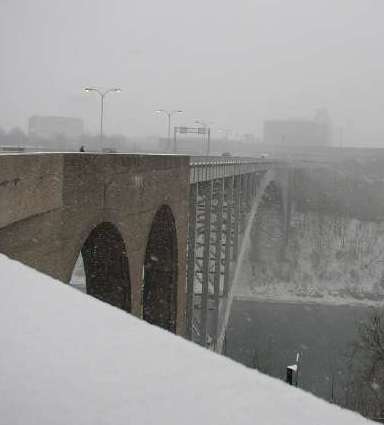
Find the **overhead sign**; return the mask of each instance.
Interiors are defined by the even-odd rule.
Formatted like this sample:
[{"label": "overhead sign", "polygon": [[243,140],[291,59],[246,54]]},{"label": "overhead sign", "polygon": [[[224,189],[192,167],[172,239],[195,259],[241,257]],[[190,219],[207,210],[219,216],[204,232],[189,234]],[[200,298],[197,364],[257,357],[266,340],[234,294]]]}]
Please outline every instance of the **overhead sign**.
[{"label": "overhead sign", "polygon": [[206,127],[187,127],[183,126],[181,127],[174,127],[175,131],[181,134],[193,134],[204,135],[209,133],[210,131],[210,129]]},{"label": "overhead sign", "polygon": [[177,134],[188,134],[203,135],[207,135],[207,137],[202,137],[202,139],[207,145],[207,155],[209,155],[210,151],[210,128],[206,127],[184,127],[186,126],[176,127],[175,125],[174,130],[174,141],[173,152],[176,153],[177,151]]}]

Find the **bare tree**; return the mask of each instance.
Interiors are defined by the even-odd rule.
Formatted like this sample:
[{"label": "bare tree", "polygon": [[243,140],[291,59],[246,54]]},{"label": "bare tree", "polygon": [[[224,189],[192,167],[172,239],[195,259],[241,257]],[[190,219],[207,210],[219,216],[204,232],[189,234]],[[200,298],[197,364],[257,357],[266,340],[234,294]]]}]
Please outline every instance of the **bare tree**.
[{"label": "bare tree", "polygon": [[374,309],[370,314],[367,320],[359,325],[358,339],[353,343],[351,353],[349,357],[349,382],[346,389],[346,407],[353,409],[370,418],[384,423],[384,320],[384,309]]}]

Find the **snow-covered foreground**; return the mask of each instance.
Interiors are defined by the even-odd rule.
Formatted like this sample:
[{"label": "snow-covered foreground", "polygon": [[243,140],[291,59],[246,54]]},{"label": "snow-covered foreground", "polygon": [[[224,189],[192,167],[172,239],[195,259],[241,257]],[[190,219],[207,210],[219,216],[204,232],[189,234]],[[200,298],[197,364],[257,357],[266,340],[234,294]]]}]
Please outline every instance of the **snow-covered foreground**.
[{"label": "snow-covered foreground", "polygon": [[0,255],[0,423],[6,425],[61,425],[194,424],[242,424],[299,425],[320,424],[355,425],[369,423],[364,418],[318,399],[311,395],[235,363],[137,319],[16,262]]}]

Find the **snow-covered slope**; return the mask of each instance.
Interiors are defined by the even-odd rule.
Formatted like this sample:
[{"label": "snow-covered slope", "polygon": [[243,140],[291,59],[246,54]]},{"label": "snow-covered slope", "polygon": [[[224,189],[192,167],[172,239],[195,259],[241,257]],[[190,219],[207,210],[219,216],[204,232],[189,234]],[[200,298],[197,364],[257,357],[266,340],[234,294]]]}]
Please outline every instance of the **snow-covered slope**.
[{"label": "snow-covered slope", "polygon": [[0,255],[0,423],[6,425],[65,425],[194,424],[247,424],[300,425],[319,424],[356,425],[368,423],[364,418],[327,403],[312,396],[212,353],[182,339],[150,325],[5,257]]},{"label": "snow-covered slope", "polygon": [[292,208],[287,244],[285,245],[281,220],[276,209],[271,207],[262,211],[253,229],[252,243],[242,267],[242,272],[236,287],[236,294],[239,298],[271,300],[275,301],[344,304],[382,305],[384,298],[384,221],[362,221],[347,216],[327,214],[323,212],[308,211],[304,213]]}]

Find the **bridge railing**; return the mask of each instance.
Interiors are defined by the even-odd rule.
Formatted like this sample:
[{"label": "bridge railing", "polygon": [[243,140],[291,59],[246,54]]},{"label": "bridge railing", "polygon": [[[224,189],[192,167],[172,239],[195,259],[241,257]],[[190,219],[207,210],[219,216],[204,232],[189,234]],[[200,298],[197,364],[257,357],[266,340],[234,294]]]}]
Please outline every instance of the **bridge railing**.
[{"label": "bridge railing", "polygon": [[191,168],[190,182],[191,184],[215,179],[237,175],[251,173],[259,171],[265,171],[271,168],[273,162],[264,159],[246,158],[237,158],[232,157],[228,158],[218,157],[196,157],[192,157],[190,162]]}]

